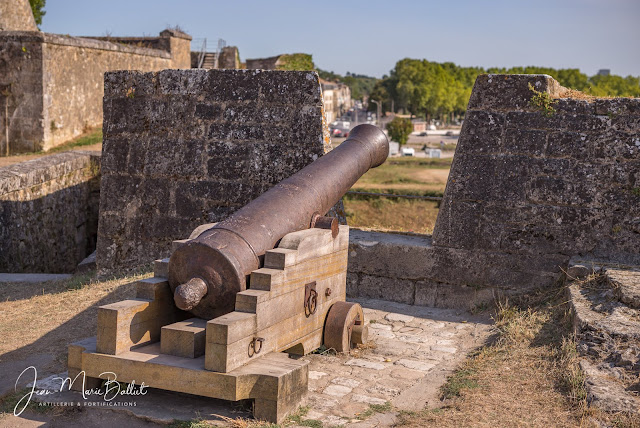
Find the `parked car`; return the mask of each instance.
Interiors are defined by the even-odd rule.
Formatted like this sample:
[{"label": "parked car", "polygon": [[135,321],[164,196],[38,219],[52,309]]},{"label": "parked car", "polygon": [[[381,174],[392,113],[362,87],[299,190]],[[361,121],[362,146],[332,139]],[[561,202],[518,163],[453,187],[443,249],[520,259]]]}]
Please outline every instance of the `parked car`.
[{"label": "parked car", "polygon": [[402,148],[402,156],[415,156],[415,149],[413,148]]},{"label": "parked car", "polygon": [[421,136],[426,136],[429,134],[425,131],[420,132],[418,135]]},{"label": "parked car", "polygon": [[349,129],[337,128],[332,128],[330,132],[331,136],[333,137],[340,138],[344,138],[348,137],[349,133]]},{"label": "parked car", "polygon": [[447,131],[445,134],[445,136],[453,136],[455,135],[453,131]]}]

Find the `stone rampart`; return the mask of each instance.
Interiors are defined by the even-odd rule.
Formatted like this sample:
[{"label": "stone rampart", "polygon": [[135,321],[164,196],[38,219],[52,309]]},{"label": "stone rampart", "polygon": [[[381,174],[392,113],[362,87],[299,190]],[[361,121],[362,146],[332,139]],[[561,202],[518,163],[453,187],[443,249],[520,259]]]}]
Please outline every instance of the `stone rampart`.
[{"label": "stone rampart", "polygon": [[98,269],[102,272],[135,267],[169,255],[171,240],[186,238],[200,224],[220,221],[277,183],[324,154],[329,144],[328,134],[322,120],[322,99],[317,73],[302,72],[193,69],[189,70],[167,70],[156,73],[114,72],[105,74],[104,129],[100,215],[97,254]]},{"label": "stone rampart", "polygon": [[73,272],[78,264],[95,246],[98,215],[99,169],[99,153],[87,152],[65,152],[0,168],[0,272],[63,273]]},{"label": "stone rampart", "polygon": [[35,22],[30,5],[28,0],[0,0],[0,31],[37,31],[38,29]]},{"label": "stone rampart", "polygon": [[[171,68],[190,68],[190,37],[179,32],[165,29],[157,39],[145,38],[149,44],[163,49],[143,47],[150,45],[123,38],[119,43],[115,37],[112,41],[49,34],[33,31],[26,32],[6,31],[0,32],[0,116],[0,154],[5,155],[7,146],[5,127],[9,128],[9,150],[11,154],[30,151],[47,150],[79,135],[91,127],[101,126],[102,119],[103,75],[105,71],[122,69],[150,71]],[[5,102],[9,113],[5,118]]]},{"label": "stone rampart", "polygon": [[[350,246],[348,294],[352,296],[383,298],[407,303],[470,308],[492,302],[496,297],[520,295],[557,283],[572,256],[636,265],[640,264],[640,99],[594,99],[577,94],[577,98],[561,98],[570,93],[548,75],[485,75],[477,77],[432,238],[353,231]],[[537,91],[549,94],[550,114],[544,114],[531,100],[534,94],[529,84]]]},{"label": "stone rampart", "polygon": [[[640,98],[596,99],[562,98],[567,91],[550,77],[542,75],[483,75],[478,78],[474,87],[433,236],[433,246],[484,251],[500,251],[511,254],[537,255],[556,254],[568,257],[578,255],[633,264],[640,264],[640,106]],[[528,85],[553,97],[552,112],[547,116],[529,103],[533,94]]]}]

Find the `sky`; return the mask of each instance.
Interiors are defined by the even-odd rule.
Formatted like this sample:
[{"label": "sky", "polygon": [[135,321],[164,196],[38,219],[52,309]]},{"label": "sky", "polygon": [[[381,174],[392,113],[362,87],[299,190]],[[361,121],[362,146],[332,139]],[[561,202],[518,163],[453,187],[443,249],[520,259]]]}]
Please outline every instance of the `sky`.
[{"label": "sky", "polygon": [[84,36],[155,36],[166,27],[178,26],[194,38],[192,50],[198,49],[202,39],[214,50],[220,37],[229,45],[237,46],[242,60],[298,52],[311,53],[317,68],[343,74],[349,72],[379,77],[388,74],[398,60],[405,58],[425,59],[438,62],[453,62],[461,66],[502,67],[535,65],[557,68],[577,68],[589,75],[595,75],[599,69],[610,69],[613,74],[640,76],[640,0],[451,0],[323,1],[287,0],[209,0],[47,0],[41,30],[45,32]]}]

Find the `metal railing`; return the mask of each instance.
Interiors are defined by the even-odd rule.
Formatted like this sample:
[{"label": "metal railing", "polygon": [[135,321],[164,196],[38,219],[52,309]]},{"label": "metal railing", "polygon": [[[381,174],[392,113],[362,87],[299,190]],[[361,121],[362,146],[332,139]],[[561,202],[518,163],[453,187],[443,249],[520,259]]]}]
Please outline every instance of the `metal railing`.
[{"label": "metal railing", "polygon": [[207,40],[208,39],[204,38],[202,43],[201,48],[199,52],[198,61],[198,67],[196,68],[202,68],[202,64],[203,64],[206,53],[206,44]]}]

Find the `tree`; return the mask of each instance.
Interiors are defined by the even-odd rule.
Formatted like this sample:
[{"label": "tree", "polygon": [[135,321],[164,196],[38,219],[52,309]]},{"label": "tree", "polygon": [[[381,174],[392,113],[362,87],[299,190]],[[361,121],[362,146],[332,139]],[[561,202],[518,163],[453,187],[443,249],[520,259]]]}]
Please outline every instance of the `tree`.
[{"label": "tree", "polygon": [[283,70],[295,70],[300,71],[315,70],[315,66],[312,59],[312,55],[308,54],[300,53],[296,53],[292,54],[284,54],[280,56],[279,60],[279,64],[276,69]]},{"label": "tree", "polygon": [[413,124],[409,119],[396,116],[392,121],[387,124],[387,129],[392,141],[396,141],[401,146],[407,143],[409,136],[413,130]]},{"label": "tree", "polygon": [[43,9],[45,6],[46,0],[29,0],[32,11],[36,23],[39,27],[42,23],[42,18],[46,13]]}]

